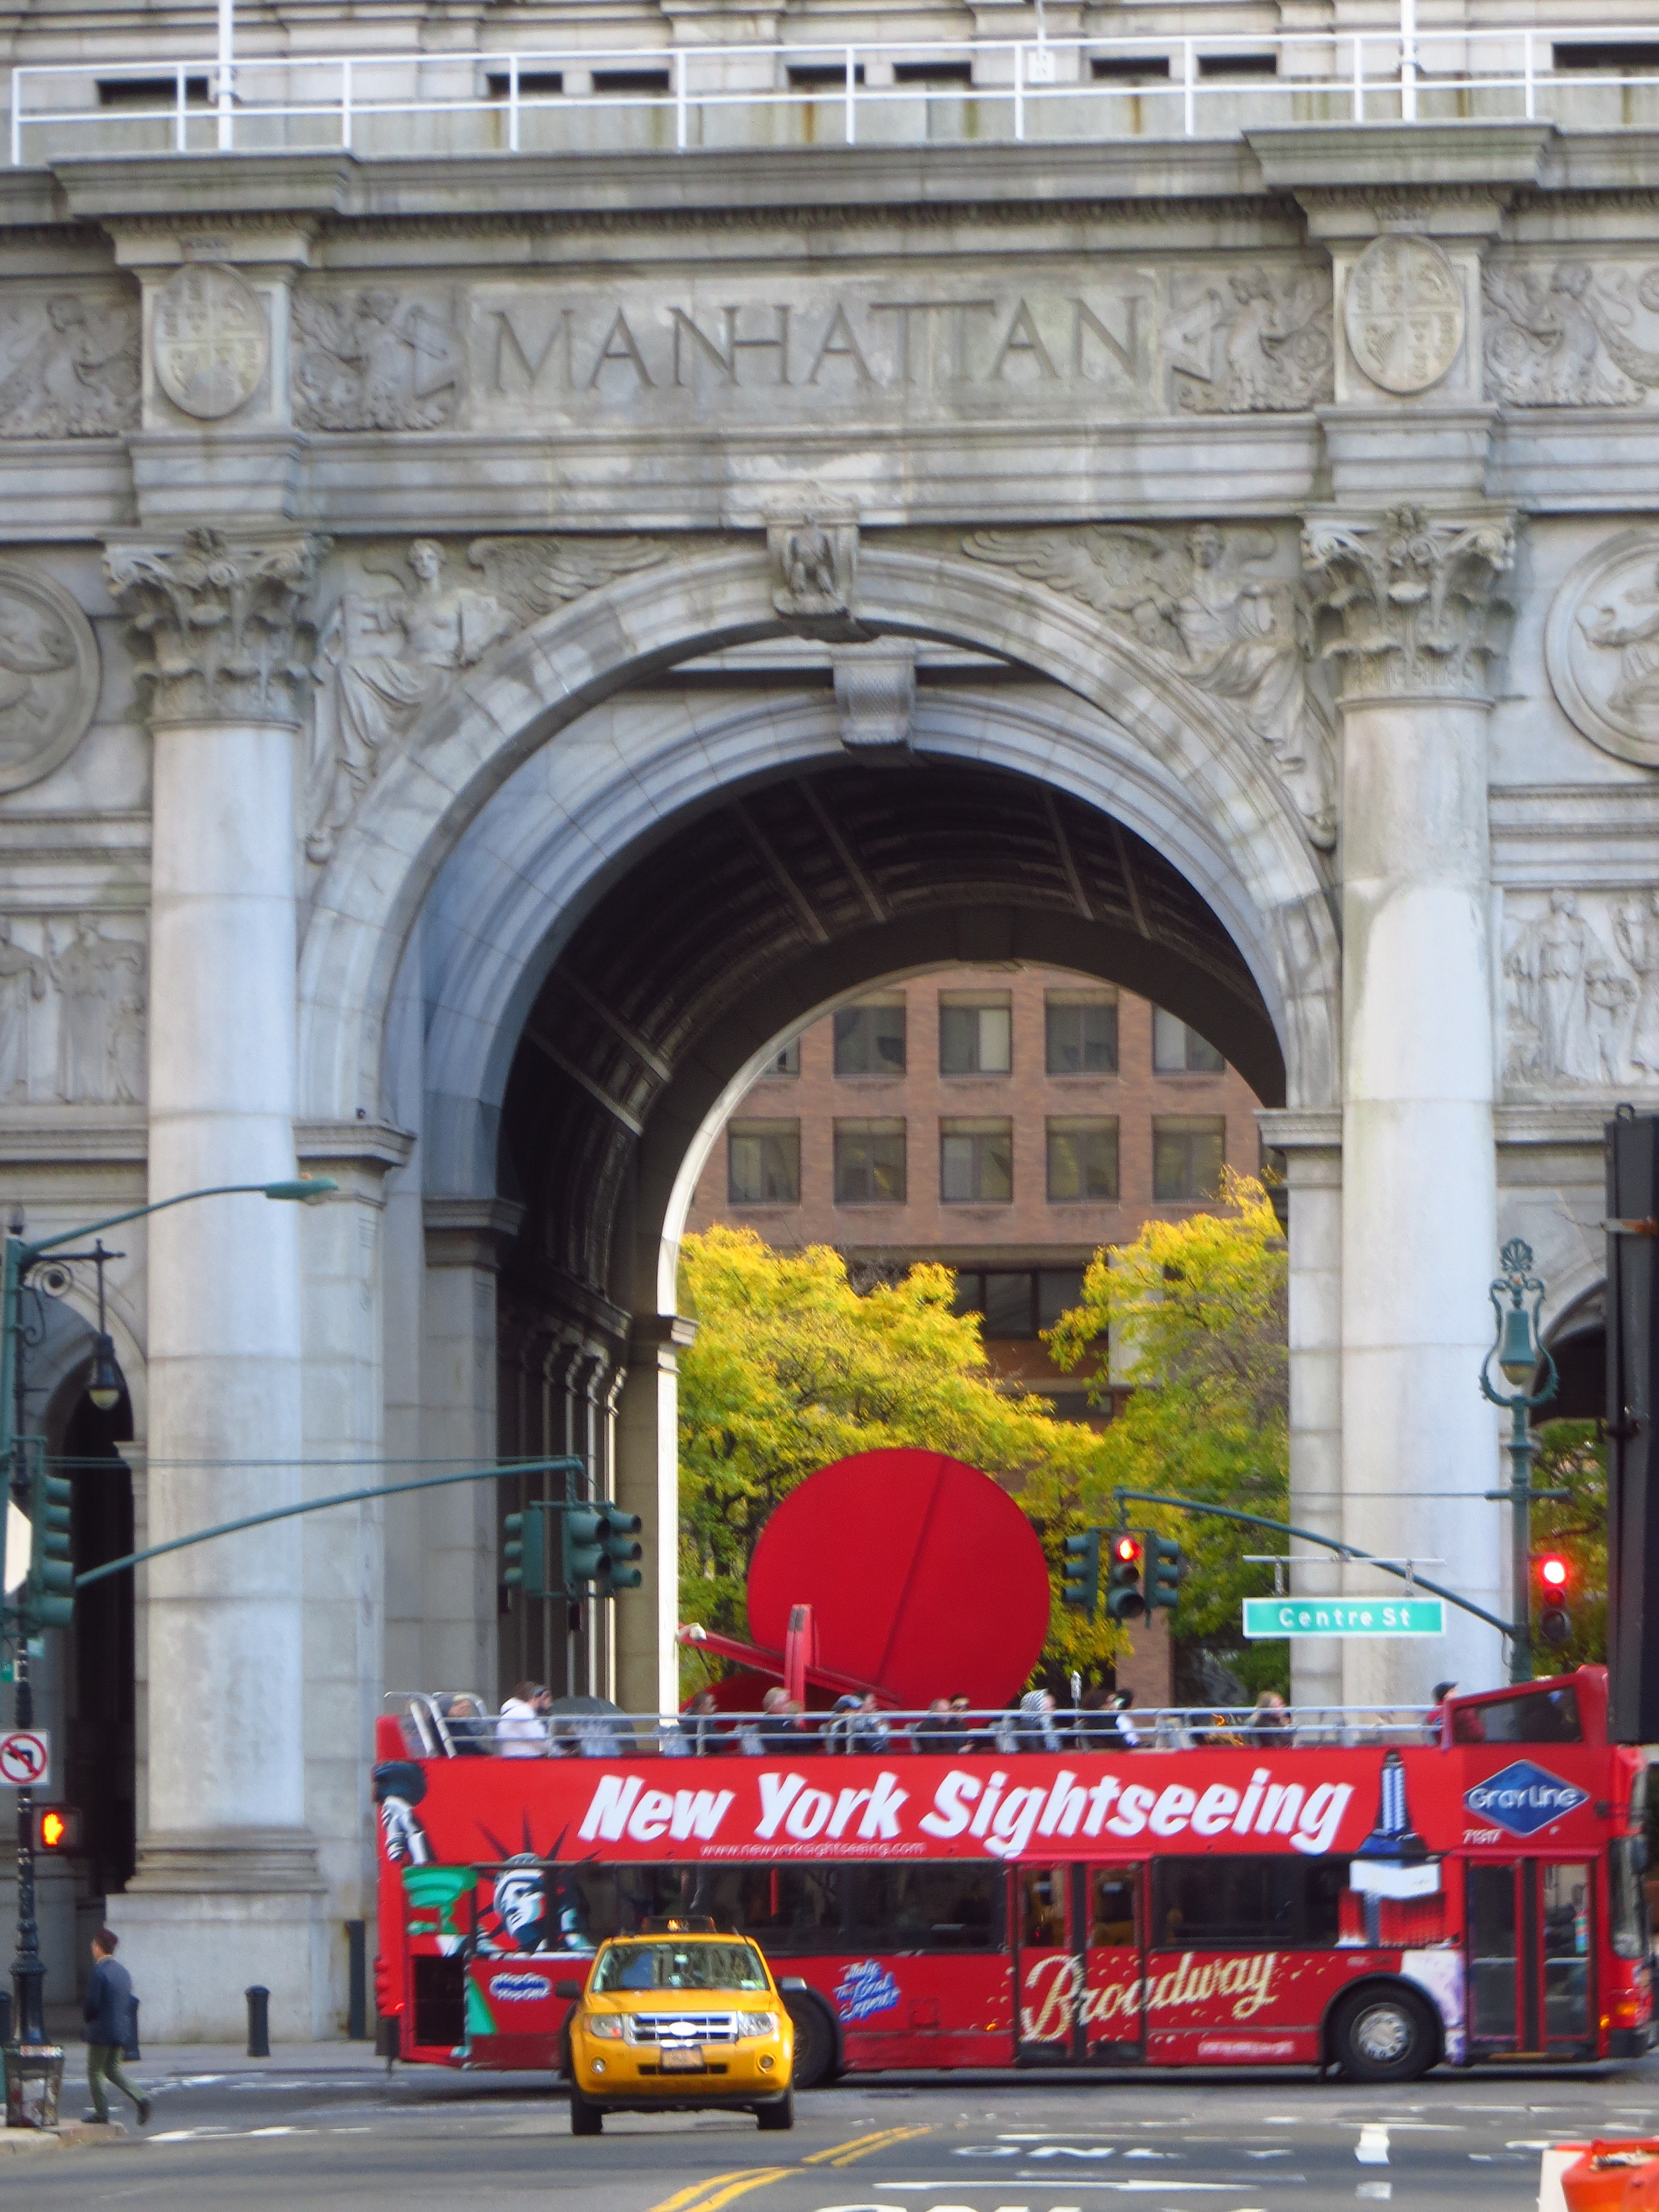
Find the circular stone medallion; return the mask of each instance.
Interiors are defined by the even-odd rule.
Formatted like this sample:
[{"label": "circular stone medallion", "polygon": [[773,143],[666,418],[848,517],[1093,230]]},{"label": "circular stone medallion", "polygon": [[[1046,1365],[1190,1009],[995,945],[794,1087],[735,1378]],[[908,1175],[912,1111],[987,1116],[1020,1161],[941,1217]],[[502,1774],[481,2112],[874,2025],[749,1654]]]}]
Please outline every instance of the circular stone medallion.
[{"label": "circular stone medallion", "polygon": [[100,661],[95,637],[82,608],[57,581],[19,565],[0,563],[0,792],[12,791],[43,778],[66,759],[84,733],[94,712],[100,689]]},{"label": "circular stone medallion", "polygon": [[1620,532],[1581,560],[1564,579],[1552,605],[1546,629],[1546,664],[1553,689],[1563,710],[1582,734],[1612,755],[1650,768],[1659,768],[1659,531],[1637,528]]},{"label": "circular stone medallion", "polygon": [[1459,276],[1437,246],[1416,237],[1389,235],[1371,240],[1349,274],[1344,296],[1344,323],[1351,355],[1364,375],[1380,388],[1400,396],[1430,390],[1447,374],[1455,362],[1463,340],[1466,317]]},{"label": "circular stone medallion", "polygon": [[162,288],[155,305],[152,345],[156,375],[166,394],[180,410],[199,420],[225,417],[245,405],[258,389],[268,361],[269,338],[265,311],[258,296],[235,270],[219,264],[198,264],[178,269]]}]

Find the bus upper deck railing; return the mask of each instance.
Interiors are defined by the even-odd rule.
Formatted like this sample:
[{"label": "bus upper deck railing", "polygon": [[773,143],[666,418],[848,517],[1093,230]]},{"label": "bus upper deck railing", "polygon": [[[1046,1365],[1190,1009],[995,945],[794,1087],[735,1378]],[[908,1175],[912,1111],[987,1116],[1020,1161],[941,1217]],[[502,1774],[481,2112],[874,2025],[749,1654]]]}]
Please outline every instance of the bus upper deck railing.
[{"label": "bus upper deck railing", "polygon": [[553,1711],[538,1737],[520,1720],[487,1712],[481,1699],[471,1692],[390,1693],[386,1699],[399,1718],[407,1755],[418,1759],[477,1756],[629,1759],[647,1757],[857,1755],[873,1756],[1054,1755],[1212,1747],[1277,1750],[1405,1746],[1438,1742],[1442,1733],[1438,1708],[1418,1706],[1298,1706],[1265,1713],[1257,1708],[1188,1707],[1059,1710],[1039,1715],[1016,1709],[984,1709],[945,1715],[923,1711],[815,1711],[798,1716],[725,1711],[705,1716]]},{"label": "bus upper deck railing", "polygon": [[109,154],[343,151],[374,157],[995,143],[1091,143],[1136,138],[1237,138],[1253,129],[1293,124],[1547,122],[1583,130],[1659,127],[1659,34],[1633,34],[1631,26],[1483,24],[1402,33],[1397,29],[946,40],[580,46],[463,52],[222,53],[14,65],[10,76],[10,158],[13,167]]}]

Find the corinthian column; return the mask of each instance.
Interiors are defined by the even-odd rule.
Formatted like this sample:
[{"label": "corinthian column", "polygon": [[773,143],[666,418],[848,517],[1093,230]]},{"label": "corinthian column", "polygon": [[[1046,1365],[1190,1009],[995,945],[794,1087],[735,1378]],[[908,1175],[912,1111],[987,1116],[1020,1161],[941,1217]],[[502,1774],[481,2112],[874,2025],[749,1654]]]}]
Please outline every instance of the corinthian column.
[{"label": "corinthian column", "polygon": [[[301,615],[320,548],[314,540],[237,544],[200,529],[173,547],[112,544],[106,561],[111,588],[138,645],[154,742],[149,1146],[151,1200],[205,1186],[291,1178],[295,1170],[295,750],[306,653]],[[185,2040],[234,2034],[251,1981],[272,1990],[273,2033],[305,2036],[319,2032],[321,1887],[304,1803],[301,1524],[294,1522],[180,1553],[150,1567],[148,1585],[148,1820],[121,1923],[151,2034]],[[158,1215],[149,1226],[149,1541],[153,1542],[300,1498],[301,1439],[299,1209],[253,1197],[216,1198]]]},{"label": "corinthian column", "polygon": [[[1339,672],[1343,763],[1344,1068],[1341,1260],[1343,1535],[1370,1551],[1444,1561],[1428,1573],[1501,1613],[1495,1510],[1480,1498],[1493,1485],[1494,1428],[1477,1382],[1490,1327],[1486,1291],[1495,1250],[1494,1019],[1488,933],[1487,673],[1514,549],[1511,517],[1494,511],[1443,513],[1399,507],[1379,515],[1310,519],[1303,546],[1326,656]],[[1351,1703],[1417,1700],[1443,1675],[1473,1687],[1501,1680],[1498,1638],[1468,1615],[1451,1611],[1444,1641],[1345,1644],[1345,1693]],[[1388,1578],[1353,1568],[1348,1588],[1377,1589]]]}]

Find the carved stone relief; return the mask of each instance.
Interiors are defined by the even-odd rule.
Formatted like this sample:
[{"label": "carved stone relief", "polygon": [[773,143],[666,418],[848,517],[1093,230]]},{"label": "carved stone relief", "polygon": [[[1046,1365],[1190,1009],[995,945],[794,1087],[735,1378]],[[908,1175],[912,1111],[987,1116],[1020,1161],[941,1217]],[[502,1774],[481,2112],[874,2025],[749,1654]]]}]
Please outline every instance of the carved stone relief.
[{"label": "carved stone relief", "polygon": [[1650,889],[1583,893],[1564,888],[1549,892],[1508,892],[1504,900],[1505,1080],[1512,1088],[1547,1091],[1565,1087],[1613,1090],[1659,1082],[1659,895]]},{"label": "carved stone relief", "polygon": [[380,430],[413,431],[440,428],[453,421],[465,380],[465,341],[428,303],[384,287],[368,287],[350,296],[303,289],[295,295],[295,413],[301,428],[326,431]]},{"label": "carved stone relief", "polygon": [[85,732],[95,709],[100,689],[100,659],[94,631],[76,600],[50,577],[30,568],[0,563],[0,793],[19,788],[44,777],[67,758]]},{"label": "carved stone relief", "polygon": [[112,933],[95,916],[34,918],[0,915],[0,1103],[137,1104],[145,1094],[146,957],[139,938]]},{"label": "carved stone relief", "polygon": [[854,617],[859,529],[855,521],[822,519],[811,510],[768,522],[768,546],[771,573],[771,600],[775,610],[795,635],[835,641],[857,642],[869,634],[859,628]]},{"label": "carved stone relief", "polygon": [[141,382],[139,313],[136,299],[76,293],[6,305],[0,313],[0,438],[109,437],[138,427]]},{"label": "carved stone relief", "polygon": [[1486,308],[1485,348],[1487,386],[1492,396],[1516,406],[1637,405],[1659,386],[1659,269],[1602,270],[1581,261],[1561,261],[1547,271],[1528,264],[1494,261],[1487,265],[1482,283]]},{"label": "carved stone relief", "polygon": [[837,647],[831,651],[832,678],[842,744],[848,751],[866,757],[908,757],[911,750],[916,692],[916,645],[911,639],[884,638],[869,644]]},{"label": "carved stone relief", "polygon": [[177,409],[198,420],[218,420],[238,411],[257,393],[269,362],[270,340],[265,304],[234,268],[204,262],[178,268],[161,288],[152,308],[152,351],[157,380]]},{"label": "carved stone relief", "polygon": [[1329,273],[1307,269],[1270,270],[1258,264],[1207,277],[1175,278],[1165,343],[1173,404],[1179,410],[1197,414],[1301,410],[1332,398],[1334,386]]},{"label": "carved stone relief", "polygon": [[1344,326],[1352,356],[1367,379],[1381,389],[1402,397],[1423,392],[1440,382],[1455,366],[1463,339],[1466,317],[1462,290],[1457,273],[1439,247],[1428,240],[1393,233],[1370,240],[1347,276],[1344,296]]},{"label": "carved stone relief", "polygon": [[1635,529],[1619,533],[1579,562],[1562,582],[1553,604],[1546,630],[1546,659],[1553,689],[1564,711],[1581,732],[1604,750],[1648,767],[1659,767],[1659,531]]},{"label": "carved stone relief", "polygon": [[1403,505],[1373,519],[1322,518],[1307,522],[1303,533],[1304,564],[1316,603],[1319,657],[1335,664],[1340,696],[1485,696],[1489,665],[1501,650],[1497,619],[1506,608],[1515,552],[1514,517],[1504,511],[1471,516],[1443,515]]},{"label": "carved stone relief", "polygon": [[1327,849],[1336,841],[1337,811],[1333,741],[1328,722],[1308,686],[1305,604],[1298,580],[1271,573],[1277,542],[1266,528],[1223,529],[1204,523],[1183,532],[1121,526],[1088,526],[1054,532],[997,531],[975,532],[964,541],[965,552],[1079,598],[1190,682],[1224,703],[1267,753],[1303,818],[1310,842]]},{"label": "carved stone relief", "polygon": [[104,562],[110,590],[139,638],[149,641],[150,658],[134,671],[137,681],[150,691],[149,713],[156,720],[236,719],[297,720],[310,675],[309,626],[304,615],[326,540],[309,537],[275,543],[233,544],[214,529],[190,529],[179,546],[112,545]]},{"label": "carved stone relief", "polygon": [[403,744],[422,712],[501,639],[620,574],[660,562],[671,550],[668,541],[625,536],[609,539],[479,538],[466,550],[476,580],[460,583],[450,574],[450,555],[433,539],[416,539],[401,555],[388,550],[359,556],[362,577],[390,580],[390,590],[343,589],[320,627],[318,665],[319,690],[307,796],[307,857],[323,863],[389,752]]}]

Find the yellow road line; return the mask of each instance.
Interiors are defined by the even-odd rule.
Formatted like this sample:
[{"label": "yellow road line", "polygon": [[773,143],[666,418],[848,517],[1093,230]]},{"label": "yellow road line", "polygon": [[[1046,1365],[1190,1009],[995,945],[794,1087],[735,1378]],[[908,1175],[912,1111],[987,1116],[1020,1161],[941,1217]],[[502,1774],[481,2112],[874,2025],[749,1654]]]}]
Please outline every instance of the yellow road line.
[{"label": "yellow road line", "polygon": [[[755,2170],[737,2177],[716,2177],[714,2184],[704,2184],[705,2190],[713,2186],[714,2193],[699,2195],[696,2199],[695,2212],[716,2212],[744,2193],[787,2177],[797,2169],[787,2166],[776,2166]],[[664,2208],[653,2208],[653,2212],[664,2212]],[[678,2198],[672,2202],[680,2205],[684,2200]],[[723,2187],[714,2185],[722,2180],[726,2185]]]},{"label": "yellow road line", "polygon": [[651,2212],[684,2212],[708,2191],[718,2189],[721,2185],[743,2179],[756,2172],[757,2169],[734,2169],[727,2172],[705,2178],[678,2192],[655,2207],[651,2208]]},{"label": "yellow road line", "polygon": [[835,2160],[860,2147],[872,2148],[885,2142],[896,2131],[890,2127],[865,2136],[853,2138],[843,2143],[832,2145],[805,2157],[800,2162],[807,2166]]},{"label": "yellow road line", "polygon": [[846,2166],[877,2151],[890,2148],[905,2140],[924,2136],[933,2130],[930,2126],[893,2127],[872,2138],[854,2141],[839,2148],[838,2151],[829,2158],[828,2163],[836,2167]]}]

